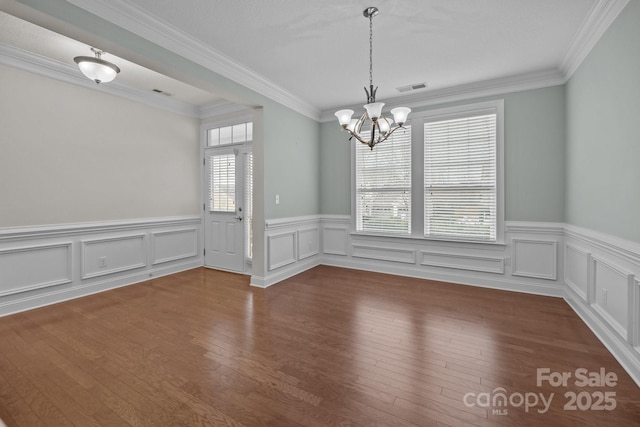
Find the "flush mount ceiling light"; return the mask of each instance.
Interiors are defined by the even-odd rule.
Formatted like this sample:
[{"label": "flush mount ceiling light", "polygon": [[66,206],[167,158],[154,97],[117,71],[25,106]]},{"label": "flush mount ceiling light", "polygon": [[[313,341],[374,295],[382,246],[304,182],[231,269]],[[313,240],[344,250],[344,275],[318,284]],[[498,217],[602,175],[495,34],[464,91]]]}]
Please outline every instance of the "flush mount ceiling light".
[{"label": "flush mount ceiling light", "polygon": [[82,56],[74,57],[74,62],[77,63],[81,71],[84,75],[98,84],[102,82],[106,83],[112,81],[120,71],[119,67],[105,60],[101,59],[101,55],[105,53],[103,51],[92,47],[91,49],[94,53],[96,57]]},{"label": "flush mount ceiling light", "polygon": [[[369,19],[369,58],[370,62],[369,73],[369,89],[364,88],[367,96],[367,104],[364,105],[365,111],[359,119],[351,119],[355,111],[348,109],[341,110],[335,113],[342,128],[351,135],[350,140],[354,137],[362,143],[368,145],[372,151],[374,146],[390,137],[397,129],[402,128],[406,121],[411,109],[406,107],[398,107],[391,110],[394,120],[389,120],[382,115],[382,110],[384,103],[376,102],[375,98],[377,89],[373,87],[373,67],[372,63],[373,53],[373,27],[372,23],[373,17],[377,15],[380,11],[375,7],[369,7],[363,11],[363,16]],[[364,132],[369,134],[365,139],[363,134],[363,126]],[[395,120],[396,126],[392,125]]]}]

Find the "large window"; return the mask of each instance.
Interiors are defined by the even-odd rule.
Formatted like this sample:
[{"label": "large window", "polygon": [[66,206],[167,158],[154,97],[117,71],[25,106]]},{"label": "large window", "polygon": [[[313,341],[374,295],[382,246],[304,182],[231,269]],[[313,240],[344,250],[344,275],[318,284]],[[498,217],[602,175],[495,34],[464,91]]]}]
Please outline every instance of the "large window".
[{"label": "large window", "polygon": [[442,240],[485,242],[502,242],[504,212],[503,205],[503,101],[491,101],[471,105],[413,113],[406,131],[397,131],[391,139],[377,145],[373,150],[359,143],[354,150],[355,214],[356,232],[417,237]]},{"label": "large window", "polygon": [[356,142],[356,202],[356,227],[357,231],[380,233],[407,234],[411,233],[411,143],[410,126],[405,130],[398,130],[386,141],[379,144],[372,150],[366,145]]},{"label": "large window", "polygon": [[425,236],[441,237],[463,238],[496,241],[496,190],[496,113],[489,114],[467,115],[452,119],[428,121],[424,124],[424,209]]}]

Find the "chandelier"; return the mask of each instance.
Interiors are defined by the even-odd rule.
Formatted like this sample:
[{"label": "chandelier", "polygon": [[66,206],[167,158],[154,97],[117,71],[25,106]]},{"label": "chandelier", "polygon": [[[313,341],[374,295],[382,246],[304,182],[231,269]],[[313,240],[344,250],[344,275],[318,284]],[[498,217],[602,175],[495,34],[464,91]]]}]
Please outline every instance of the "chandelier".
[{"label": "chandelier", "polygon": [[74,60],[84,75],[98,84],[102,82],[106,83],[112,81],[120,71],[119,67],[101,58],[103,51],[92,47],[91,49],[94,53],[96,57],[82,56],[75,57]]},{"label": "chandelier", "polygon": [[[350,139],[355,138],[362,143],[367,145],[373,150],[374,146],[390,137],[397,129],[402,128],[406,121],[411,109],[406,107],[396,107],[390,111],[393,116],[393,120],[388,119],[382,115],[382,109],[385,104],[380,102],[376,102],[376,92],[378,88],[373,86],[373,17],[377,15],[380,11],[375,7],[369,7],[363,11],[363,16],[369,19],[369,89],[364,88],[367,96],[367,104],[364,105],[365,111],[359,119],[351,119],[355,111],[348,109],[344,109],[336,112],[335,115],[343,129],[351,135]],[[365,140],[364,133],[368,133]],[[391,124],[395,121],[396,125]]]}]

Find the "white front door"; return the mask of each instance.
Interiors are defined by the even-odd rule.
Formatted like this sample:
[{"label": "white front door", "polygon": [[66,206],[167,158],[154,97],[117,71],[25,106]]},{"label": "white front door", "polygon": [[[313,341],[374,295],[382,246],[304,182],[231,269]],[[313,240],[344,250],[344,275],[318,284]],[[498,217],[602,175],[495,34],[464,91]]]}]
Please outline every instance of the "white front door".
[{"label": "white front door", "polygon": [[207,193],[205,199],[205,265],[211,267],[237,272],[245,272],[245,258],[247,254],[245,232],[248,228],[244,225],[250,218],[251,212],[245,208],[246,194],[245,180],[247,164],[246,160],[251,151],[245,147],[228,148],[211,148],[205,150],[205,175]]}]

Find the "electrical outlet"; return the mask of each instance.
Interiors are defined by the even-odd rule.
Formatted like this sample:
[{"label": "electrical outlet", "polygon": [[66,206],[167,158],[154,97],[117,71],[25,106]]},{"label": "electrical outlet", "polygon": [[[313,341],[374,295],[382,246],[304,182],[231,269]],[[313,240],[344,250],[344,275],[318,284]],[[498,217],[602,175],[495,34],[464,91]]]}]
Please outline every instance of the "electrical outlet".
[{"label": "electrical outlet", "polygon": [[605,307],[607,306],[607,289],[602,289],[601,292],[601,296],[602,306]]},{"label": "electrical outlet", "polygon": [[98,264],[99,268],[106,268],[107,266],[107,260],[106,256],[105,256],[97,258],[99,262]]},{"label": "electrical outlet", "polygon": [[278,194],[276,194],[275,197],[275,204],[279,204],[280,203],[280,199]]}]

